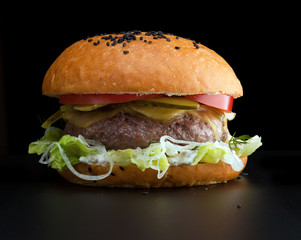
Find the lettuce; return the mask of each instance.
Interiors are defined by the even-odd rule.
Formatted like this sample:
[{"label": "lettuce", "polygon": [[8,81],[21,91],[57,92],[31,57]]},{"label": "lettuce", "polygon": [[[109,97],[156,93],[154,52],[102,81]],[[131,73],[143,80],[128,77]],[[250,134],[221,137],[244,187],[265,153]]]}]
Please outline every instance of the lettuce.
[{"label": "lettuce", "polygon": [[[82,142],[77,138],[69,135],[64,135],[50,151],[50,155],[53,157],[53,161],[51,163],[51,167],[55,169],[62,170],[67,168],[66,162],[64,161],[63,156],[60,151],[63,150],[72,165],[74,165],[80,162],[80,157],[85,156],[89,154],[94,154],[98,152],[93,148],[89,148]],[[58,147],[59,144],[61,148]]]},{"label": "lettuce", "polygon": [[[81,178],[89,180],[98,180],[107,177],[111,172],[114,164],[125,166],[133,164],[137,166],[141,171],[151,168],[158,172],[157,176],[159,179],[163,177],[170,165],[177,165],[184,164],[195,165],[199,163],[205,163],[216,164],[220,161],[230,164],[234,171],[240,171],[244,166],[240,158],[252,154],[256,149],[262,145],[260,137],[256,136],[245,141],[241,144],[236,144],[234,150],[229,144],[219,141],[202,143],[190,141],[178,140],[168,136],[162,136],[159,143],[152,143],[146,148],[127,149],[121,150],[106,150],[104,146],[99,144],[92,140],[86,139],[82,136],[75,137],[68,135],[62,135],[62,130],[51,127],[45,131],[44,137],[30,144],[28,151],[31,154],[35,154],[42,155],[39,163],[47,164],[53,168],[60,171],[68,168],[76,175]],[[95,164],[110,165],[108,172],[105,174],[97,176],[86,175],[78,173],[72,166],[80,162],[91,164]]]},{"label": "lettuce", "polygon": [[40,139],[36,141],[31,143],[29,146],[28,153],[31,154],[36,154],[40,155],[45,152],[48,147],[54,142],[59,140],[62,136],[62,130],[54,127],[49,127],[45,132],[44,136]]},{"label": "lettuce", "polygon": [[242,157],[248,156],[252,154],[257,149],[261,146],[262,146],[261,137],[260,137],[256,135],[257,136],[255,136],[251,138],[246,141],[246,144],[240,145],[235,149],[237,156]]}]

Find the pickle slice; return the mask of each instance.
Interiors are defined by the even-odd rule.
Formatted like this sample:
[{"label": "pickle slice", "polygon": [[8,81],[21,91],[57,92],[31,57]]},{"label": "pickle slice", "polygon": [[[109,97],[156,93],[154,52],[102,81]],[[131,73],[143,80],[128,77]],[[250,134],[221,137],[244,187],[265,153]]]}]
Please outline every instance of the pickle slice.
[{"label": "pickle slice", "polygon": [[75,105],[68,104],[64,104],[66,105],[62,105],[61,104],[60,109],[61,112],[65,112],[72,111],[73,110],[73,106]]},{"label": "pickle slice", "polygon": [[73,109],[80,111],[82,111],[86,112],[94,110],[107,105],[108,104],[94,104],[90,105],[75,105],[74,104]]},{"label": "pickle slice", "polygon": [[57,121],[62,118],[62,113],[60,110],[58,111],[52,115],[43,123],[41,127],[45,129],[49,128],[51,125]]},{"label": "pickle slice", "polygon": [[168,108],[187,109],[198,109],[200,106],[201,105],[197,102],[190,99],[188,99],[184,97],[161,97],[163,98],[146,99],[138,102],[142,102],[148,104],[149,104],[156,107],[156,106]]},{"label": "pickle slice", "polygon": [[176,117],[181,115],[182,114],[183,114],[187,111],[184,109],[169,108],[161,107],[155,107],[148,105],[147,106],[136,104],[130,104],[129,106],[133,111],[141,114],[149,118],[159,121],[163,122],[167,122]]}]

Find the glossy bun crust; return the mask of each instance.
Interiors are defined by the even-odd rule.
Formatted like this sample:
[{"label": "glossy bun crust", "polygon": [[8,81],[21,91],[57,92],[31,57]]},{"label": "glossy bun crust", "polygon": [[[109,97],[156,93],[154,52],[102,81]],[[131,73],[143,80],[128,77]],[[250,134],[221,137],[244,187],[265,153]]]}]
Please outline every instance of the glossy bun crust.
[{"label": "glossy bun crust", "polygon": [[200,44],[196,44],[194,41],[172,35],[162,34],[161,32],[141,33],[129,32],[127,33],[96,36],[76,42],[65,50],[54,62],[45,75],[42,90],[44,95],[56,97],[60,95],[72,93],[79,94],[106,93],[139,93],[143,94],[160,93],[171,95],[206,94],[228,94],[236,98],[243,95],[242,87],[233,70],[225,60],[215,52]]},{"label": "glossy bun crust", "polygon": [[[194,166],[190,165],[184,165],[170,166],[168,170],[161,179],[157,179],[157,171],[150,169],[146,169],[143,173],[140,169],[133,165],[125,166],[114,165],[111,175],[104,179],[97,181],[89,181],[78,178],[69,170],[59,171],[60,175],[70,182],[77,184],[89,186],[114,187],[133,188],[148,188],[192,186],[207,185],[225,182],[235,178],[239,175],[242,170],[238,172],[234,171],[231,166],[220,161],[218,164],[198,164]],[[79,163],[73,167],[80,173],[88,175],[96,175],[105,174],[109,168],[101,165],[88,165],[83,163]],[[241,158],[245,167],[247,162],[247,157]]]}]

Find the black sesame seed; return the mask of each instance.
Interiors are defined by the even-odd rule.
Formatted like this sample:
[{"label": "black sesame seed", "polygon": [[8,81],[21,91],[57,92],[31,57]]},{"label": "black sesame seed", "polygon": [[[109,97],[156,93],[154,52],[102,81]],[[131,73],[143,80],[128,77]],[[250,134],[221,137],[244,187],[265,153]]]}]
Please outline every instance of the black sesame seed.
[{"label": "black sesame seed", "polygon": [[166,38],[166,39],[169,43],[171,41],[170,38]]},{"label": "black sesame seed", "polygon": [[180,49],[180,47],[176,46],[175,49]]},{"label": "black sesame seed", "polygon": [[120,170],[124,171],[124,168],[121,166],[119,166]]},{"label": "black sesame seed", "polygon": [[124,54],[128,54],[130,52],[128,51],[123,51]]},{"label": "black sesame seed", "polygon": [[109,46],[110,46],[110,42],[107,42],[106,45]]},{"label": "black sesame seed", "polygon": [[88,43],[89,42],[93,41],[93,39],[88,39]]},{"label": "black sesame seed", "polygon": [[96,42],[92,43],[96,46],[99,44]]},{"label": "black sesame seed", "polygon": [[147,41],[148,40],[144,40],[145,44]]},{"label": "black sesame seed", "polygon": [[140,37],[140,40],[143,40],[143,37]]},{"label": "black sesame seed", "polygon": [[122,46],[125,47],[126,45],[125,41]]},{"label": "black sesame seed", "polygon": [[179,36],[177,36],[176,39],[179,40]]},{"label": "black sesame seed", "polygon": [[149,44],[153,43],[151,42],[153,41],[148,41]]}]

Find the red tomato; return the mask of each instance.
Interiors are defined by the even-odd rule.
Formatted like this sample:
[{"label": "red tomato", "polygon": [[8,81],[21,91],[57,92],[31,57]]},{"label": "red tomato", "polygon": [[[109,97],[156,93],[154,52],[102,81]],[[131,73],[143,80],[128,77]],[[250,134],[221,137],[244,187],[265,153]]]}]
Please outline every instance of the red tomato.
[{"label": "red tomato", "polygon": [[233,97],[228,95],[218,94],[214,95],[198,94],[196,95],[186,95],[185,97],[196,101],[209,106],[216,108],[221,109],[225,111],[230,112],[232,111],[233,101]]},{"label": "red tomato", "polygon": [[161,94],[146,94],[142,95],[136,94],[68,94],[64,95],[61,95],[59,99],[59,103],[64,104],[84,104],[82,105],[91,104],[104,104],[117,103],[126,102],[151,98],[163,97],[165,95]]}]

